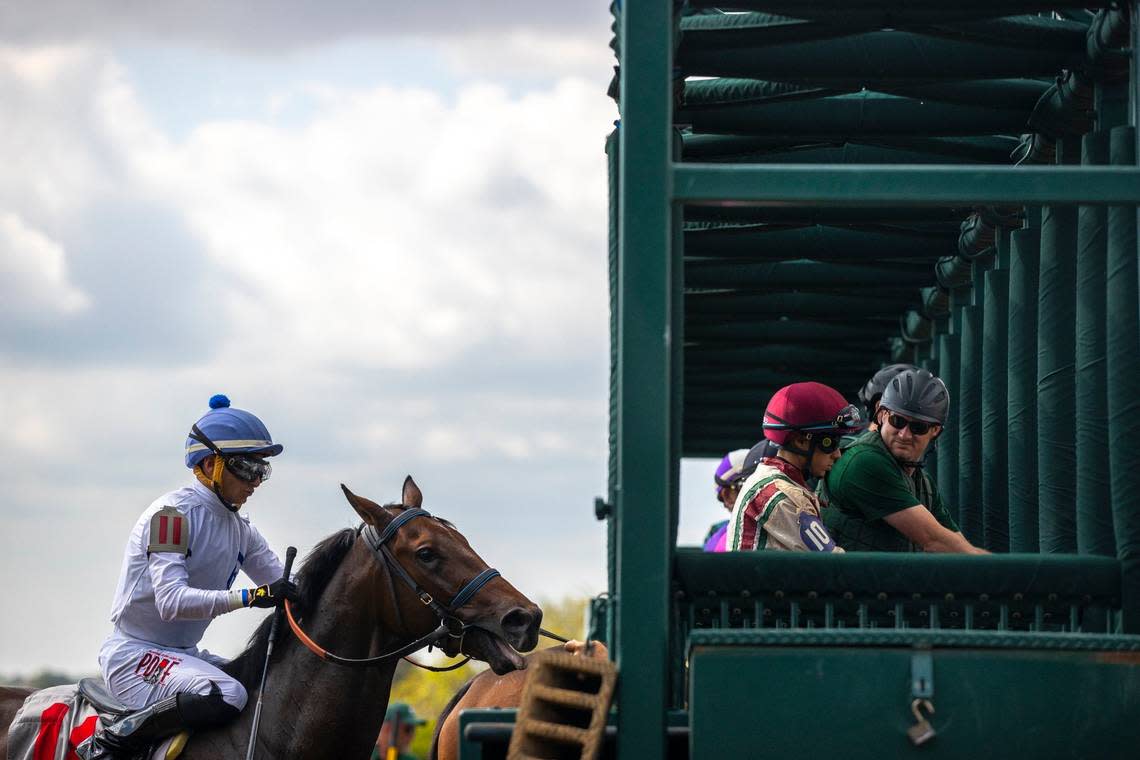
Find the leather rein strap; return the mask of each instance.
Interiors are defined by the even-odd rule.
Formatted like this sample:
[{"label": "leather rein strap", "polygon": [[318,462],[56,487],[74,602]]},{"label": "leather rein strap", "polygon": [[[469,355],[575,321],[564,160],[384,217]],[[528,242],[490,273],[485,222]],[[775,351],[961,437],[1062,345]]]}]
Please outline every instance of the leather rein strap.
[{"label": "leather rein strap", "polygon": [[[377,665],[396,658],[403,657],[426,646],[434,645],[446,637],[461,639],[467,630],[475,626],[463,623],[454,612],[471,600],[480,589],[501,573],[489,567],[464,585],[447,606],[439,603],[410,576],[392,553],[387,543],[405,523],[420,517],[432,517],[427,511],[419,508],[408,508],[390,522],[383,532],[379,532],[371,525],[364,525],[357,533],[363,539],[377,561],[395,573],[416,595],[424,605],[430,607],[440,619],[440,624],[435,630],[398,649],[374,657],[352,658],[335,655],[314,642],[301,628],[294,617],[289,600],[284,603],[287,620],[292,631],[307,648],[323,660],[350,667],[367,667]],[[437,668],[408,661],[424,669],[435,671],[452,670],[466,663],[468,658],[455,665]]]}]

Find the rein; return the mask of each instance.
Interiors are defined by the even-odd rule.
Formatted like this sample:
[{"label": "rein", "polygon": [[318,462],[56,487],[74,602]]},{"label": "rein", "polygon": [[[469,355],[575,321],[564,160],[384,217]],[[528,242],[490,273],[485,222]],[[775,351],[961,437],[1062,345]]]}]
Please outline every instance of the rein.
[{"label": "rein", "polygon": [[[395,573],[416,595],[424,605],[430,607],[441,620],[436,629],[406,645],[378,656],[363,658],[342,657],[326,650],[305,633],[296,620],[288,600],[284,604],[287,620],[291,629],[301,643],[323,660],[350,667],[370,667],[396,658],[403,657],[425,646],[430,646],[449,636],[461,641],[466,631],[475,626],[463,623],[454,612],[471,600],[480,589],[501,574],[496,569],[488,568],[464,585],[447,606],[439,603],[410,576],[392,553],[387,543],[405,523],[420,517],[432,517],[428,511],[417,508],[409,508],[392,520],[381,533],[371,525],[364,525],[356,532],[363,539],[377,561]],[[455,665],[441,668],[419,665],[423,668],[435,671],[451,670],[466,664],[465,660]]]},{"label": "rein", "polygon": [[[470,657],[448,666],[428,666],[409,659],[408,655],[426,646],[431,647],[448,636],[461,641],[466,631],[477,626],[464,624],[454,612],[471,600],[480,589],[501,574],[496,569],[488,568],[464,585],[448,605],[440,604],[409,575],[392,553],[387,543],[404,524],[419,517],[432,517],[428,511],[417,508],[409,508],[392,520],[381,533],[371,525],[362,525],[356,532],[363,539],[377,561],[395,573],[416,595],[424,605],[430,607],[441,620],[436,629],[404,646],[380,655],[364,658],[352,658],[336,655],[323,648],[304,632],[294,616],[288,598],[284,603],[285,614],[290,628],[299,641],[322,660],[349,667],[368,667],[401,657],[414,666],[433,672],[445,672],[457,669],[470,661]],[[569,640],[540,628],[539,634],[564,643]]]},{"label": "rein", "polygon": [[[462,661],[446,666],[431,666],[422,664],[404,655],[403,659],[410,664],[416,667],[432,672],[448,672],[459,668],[468,663],[472,658],[466,655]],[[538,634],[562,643],[567,643],[571,640],[541,628]]]}]

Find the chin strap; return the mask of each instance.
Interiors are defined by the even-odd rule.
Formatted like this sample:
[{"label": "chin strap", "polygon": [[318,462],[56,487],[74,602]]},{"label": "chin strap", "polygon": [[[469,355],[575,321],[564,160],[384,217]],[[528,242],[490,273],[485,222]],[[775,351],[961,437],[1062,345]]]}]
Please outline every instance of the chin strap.
[{"label": "chin strap", "polygon": [[241,507],[229,503],[222,495],[221,490],[221,478],[224,465],[221,457],[214,454],[214,465],[211,477],[207,477],[201,464],[194,467],[193,471],[197,480],[212,491],[227,510],[237,513]]},{"label": "chin strap", "polygon": [[788,441],[780,447],[789,452],[805,458],[804,466],[800,466],[787,460],[789,464],[801,471],[800,472],[805,484],[809,478],[813,477],[811,470],[811,462],[817,446],[817,441],[815,437],[809,434],[810,443],[807,449],[801,449],[794,446]]}]

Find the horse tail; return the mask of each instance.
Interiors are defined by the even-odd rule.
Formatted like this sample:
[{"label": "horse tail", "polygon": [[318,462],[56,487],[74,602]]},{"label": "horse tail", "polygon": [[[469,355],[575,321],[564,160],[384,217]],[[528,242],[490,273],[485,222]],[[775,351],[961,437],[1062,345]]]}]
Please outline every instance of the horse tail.
[{"label": "horse tail", "polygon": [[443,708],[436,722],[428,755],[426,760],[436,760],[437,756],[438,743],[441,731],[449,715],[455,707],[468,692],[476,676],[470,679],[460,687]]}]

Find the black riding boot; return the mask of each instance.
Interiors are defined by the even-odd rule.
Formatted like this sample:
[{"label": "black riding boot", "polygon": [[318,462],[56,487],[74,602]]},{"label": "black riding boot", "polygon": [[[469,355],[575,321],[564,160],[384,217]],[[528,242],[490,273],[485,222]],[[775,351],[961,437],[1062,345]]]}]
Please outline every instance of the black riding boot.
[{"label": "black riding boot", "polygon": [[143,755],[154,742],[184,730],[208,728],[228,721],[240,714],[236,708],[224,702],[220,693],[216,691],[206,696],[189,693],[181,693],[162,700],[138,712],[133,713],[104,728],[97,729],[94,735],[75,749],[81,760],[132,760]]}]

